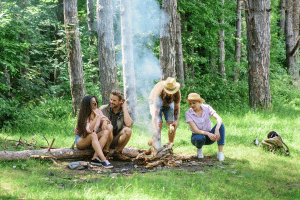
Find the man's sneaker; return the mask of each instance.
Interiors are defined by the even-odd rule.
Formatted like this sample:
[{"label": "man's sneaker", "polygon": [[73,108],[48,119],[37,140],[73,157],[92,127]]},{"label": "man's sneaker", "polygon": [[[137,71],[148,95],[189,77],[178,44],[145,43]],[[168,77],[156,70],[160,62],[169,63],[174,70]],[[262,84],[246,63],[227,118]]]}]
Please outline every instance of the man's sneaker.
[{"label": "man's sneaker", "polygon": [[225,158],[223,152],[218,152],[217,155],[217,157],[220,162],[225,160]]},{"label": "man's sneaker", "polygon": [[202,150],[203,149],[197,149],[197,157],[200,158],[204,158],[204,156]]},{"label": "man's sneaker", "polygon": [[113,167],[109,162],[108,160],[103,161],[103,163],[97,156],[95,159],[91,160],[91,164],[94,165],[106,168],[113,168]]},{"label": "man's sneaker", "polygon": [[124,155],[120,152],[118,152],[113,155],[113,160],[120,161],[129,161],[130,158],[129,157]]},{"label": "man's sneaker", "polygon": [[113,168],[112,164],[107,160],[106,160],[102,162],[102,165],[103,167],[108,169],[109,168]]},{"label": "man's sneaker", "polygon": [[102,162],[97,156],[95,159],[91,160],[91,164],[94,165],[98,166],[102,166]]}]

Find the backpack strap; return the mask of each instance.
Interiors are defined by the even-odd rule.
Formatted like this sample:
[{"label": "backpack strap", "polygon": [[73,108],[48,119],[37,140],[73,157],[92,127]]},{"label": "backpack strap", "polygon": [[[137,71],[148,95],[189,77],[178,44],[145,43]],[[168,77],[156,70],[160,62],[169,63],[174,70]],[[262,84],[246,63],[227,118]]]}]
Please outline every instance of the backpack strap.
[{"label": "backpack strap", "polygon": [[[288,146],[284,143],[282,139],[280,135],[278,133],[278,139],[279,137],[282,143],[283,144],[284,144],[283,148],[284,150],[284,154],[285,152],[286,156],[289,156],[290,154]],[[284,147],[285,145],[286,149]]]}]

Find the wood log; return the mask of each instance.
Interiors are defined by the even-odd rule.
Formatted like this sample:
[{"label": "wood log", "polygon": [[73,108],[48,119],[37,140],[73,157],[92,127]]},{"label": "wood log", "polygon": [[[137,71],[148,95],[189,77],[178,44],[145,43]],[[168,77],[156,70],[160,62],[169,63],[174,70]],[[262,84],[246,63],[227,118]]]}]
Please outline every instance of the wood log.
[{"label": "wood log", "polygon": [[146,166],[146,168],[149,168],[157,166],[162,163],[165,163],[167,161],[163,160],[157,160],[157,161],[150,163],[149,162]]},{"label": "wood log", "polygon": [[[91,158],[94,152],[94,150],[92,149],[80,150],[76,148],[72,149],[73,148],[60,148],[58,149],[50,149],[50,151],[47,151],[47,149],[34,150],[14,151],[0,151],[0,161],[5,161],[22,160],[26,160],[32,157],[46,159],[44,158],[65,159],[70,159]],[[143,150],[134,148],[124,148],[123,150],[123,154],[131,157],[135,157]]]}]

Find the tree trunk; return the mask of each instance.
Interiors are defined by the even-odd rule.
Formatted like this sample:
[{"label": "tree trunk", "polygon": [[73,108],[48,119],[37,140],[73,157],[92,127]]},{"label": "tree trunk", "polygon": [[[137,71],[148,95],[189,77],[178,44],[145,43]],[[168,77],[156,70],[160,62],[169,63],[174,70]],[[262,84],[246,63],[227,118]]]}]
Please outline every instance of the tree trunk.
[{"label": "tree trunk", "polygon": [[239,79],[239,69],[241,53],[241,42],[240,44],[241,36],[241,24],[242,20],[241,13],[241,8],[242,0],[237,0],[237,12],[236,29],[236,33],[235,50],[235,62],[234,73],[233,80],[237,82]]},{"label": "tree trunk", "polygon": [[[180,16],[181,17],[181,21],[180,26],[182,38],[184,38],[186,34],[185,27],[185,13]],[[184,79],[185,81],[189,79],[188,72],[188,66],[187,62],[184,62],[183,65],[184,75]],[[182,43],[182,49],[185,49],[186,55],[187,53],[187,49],[186,44]],[[183,56],[184,58],[184,55]]]},{"label": "tree trunk", "polygon": [[270,29],[270,10],[271,12],[270,0],[248,0],[246,7],[246,20],[247,28],[248,48],[249,82],[249,95],[250,105],[253,109],[260,108],[264,110],[268,109],[271,105],[271,98],[269,82],[270,56],[270,40],[271,36]]},{"label": "tree trunk", "polygon": [[176,55],[175,62],[176,76],[179,81],[181,85],[181,87],[184,87],[185,83],[184,82],[184,76],[183,59],[182,48],[181,31],[180,14],[181,13],[177,12],[176,19],[176,39],[175,43]]},{"label": "tree trunk", "polygon": [[56,15],[58,21],[62,24],[64,24],[64,5],[63,1],[65,0],[58,0],[57,4],[57,8]]},{"label": "tree trunk", "polygon": [[[88,22],[89,38],[89,45],[90,47],[95,45],[95,41],[94,43],[96,33],[95,31],[94,14],[94,5],[93,0],[87,0],[87,16]],[[91,53],[90,58],[90,62],[96,70],[98,66],[98,62],[93,59],[93,55]],[[95,72],[93,72],[94,76],[95,76],[92,80],[93,83],[96,84],[98,83],[99,77],[98,78],[99,71]],[[97,54],[95,51],[94,56],[98,55]]]},{"label": "tree trunk", "polygon": [[4,74],[5,80],[6,78],[6,83],[5,83],[6,85],[9,89],[9,94],[8,94],[11,99],[13,100],[14,98],[12,90],[10,75],[10,74],[7,69],[6,66],[3,66]]},{"label": "tree trunk", "polygon": [[[90,159],[93,155],[94,151],[93,149],[79,150],[77,148],[71,149],[73,148],[61,148],[57,149],[50,149],[50,152],[46,149],[36,150],[12,151],[0,151],[0,161],[26,160],[32,157],[41,158],[41,159],[45,158],[64,159],[81,159],[79,158]],[[131,148],[130,148],[124,148],[122,152],[123,154],[128,156],[131,157],[135,157],[141,152],[146,150],[141,149]]]},{"label": "tree trunk", "polygon": [[99,69],[101,86],[102,98],[103,104],[108,104],[110,100],[110,95],[113,90],[119,89],[117,74],[117,68],[115,62],[115,50],[114,41],[113,18],[113,0],[97,0],[97,23],[98,45]]},{"label": "tree trunk", "polygon": [[[224,63],[225,59],[225,38],[224,29],[222,28],[224,24],[224,13],[223,13],[221,19],[219,21],[220,26],[219,41],[219,60],[218,67],[219,73],[222,78],[225,78],[226,74],[225,71],[225,67]],[[223,12],[224,12],[224,5],[225,1],[223,0],[222,1]]]},{"label": "tree trunk", "polygon": [[[191,62],[188,66],[189,70],[188,68],[190,78],[193,79],[195,78],[195,70],[193,62],[192,64]],[[195,55],[194,56],[195,50],[194,52],[194,48],[192,45],[191,50],[191,56],[194,57]]]},{"label": "tree trunk", "polygon": [[217,66],[216,57],[214,53],[210,52],[209,58],[209,62],[211,67],[210,66],[211,72],[213,75],[217,75]]},{"label": "tree trunk", "polygon": [[160,66],[162,70],[162,78],[163,80],[167,78],[167,77],[171,77],[176,78],[175,65],[176,53],[175,49],[176,31],[176,22],[177,4],[177,0],[162,0],[162,13],[161,22],[160,43]]},{"label": "tree trunk", "polygon": [[132,38],[133,36],[132,30],[131,5],[130,0],[122,0],[120,1],[121,5],[121,24],[122,46],[122,54],[123,74],[124,92],[126,101],[129,108],[129,111],[134,120],[137,113],[136,110],[137,100],[136,89],[135,72],[134,67],[133,44]]},{"label": "tree trunk", "polygon": [[285,23],[286,29],[286,48],[287,70],[287,74],[291,76],[293,80],[295,85],[299,87],[300,86],[298,60],[299,52],[299,48],[298,50],[299,43],[297,43],[299,35],[299,0],[286,0],[286,25]]},{"label": "tree trunk", "polygon": [[89,46],[93,46],[94,44],[95,31],[94,24],[94,17],[93,6],[94,8],[93,0],[87,0],[87,13],[88,25],[88,29],[90,34],[89,41]]},{"label": "tree trunk", "polygon": [[70,84],[72,97],[73,111],[74,118],[80,108],[81,101],[86,94],[86,90],[83,71],[82,62],[81,45],[79,37],[79,32],[77,14],[78,16],[77,7],[77,0],[64,0],[64,6],[65,26],[67,42],[67,47],[68,69],[70,77]]},{"label": "tree trunk", "polygon": [[285,14],[286,4],[286,0],[280,0],[280,26],[281,30],[280,34],[283,35],[284,35],[285,29]]}]

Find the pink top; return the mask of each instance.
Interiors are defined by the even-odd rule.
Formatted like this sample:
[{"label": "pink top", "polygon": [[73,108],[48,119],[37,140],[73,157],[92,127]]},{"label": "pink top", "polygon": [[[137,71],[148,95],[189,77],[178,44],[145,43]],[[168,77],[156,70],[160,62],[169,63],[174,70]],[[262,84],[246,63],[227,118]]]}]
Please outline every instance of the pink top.
[{"label": "pink top", "polygon": [[[105,121],[108,121],[110,124],[110,120],[104,115],[100,109],[97,109],[99,113],[100,110],[98,121],[97,119],[97,121],[95,125],[93,130],[90,130],[89,125],[90,127],[90,122],[91,121],[87,120],[86,129],[87,133],[89,134],[93,132],[93,131],[96,132],[97,132],[97,131],[102,123]],[[74,134],[77,135],[78,135],[77,128],[76,126],[74,129]]]},{"label": "pink top", "polygon": [[[209,117],[210,117],[216,112],[210,105],[206,104],[202,104],[201,107],[203,109],[202,111],[202,115],[201,117],[196,114],[195,111],[191,108],[188,110],[187,110],[185,114],[186,120],[187,123],[193,121],[195,121],[194,122],[199,130],[208,131],[212,130],[211,129],[211,122]],[[191,130],[193,131],[192,128]]]}]

